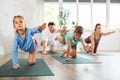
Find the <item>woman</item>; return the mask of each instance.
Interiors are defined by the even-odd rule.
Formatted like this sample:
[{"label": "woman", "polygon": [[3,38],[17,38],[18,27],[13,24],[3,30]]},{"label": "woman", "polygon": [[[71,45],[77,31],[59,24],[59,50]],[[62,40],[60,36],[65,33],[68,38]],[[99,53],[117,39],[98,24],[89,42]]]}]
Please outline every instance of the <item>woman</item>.
[{"label": "woman", "polygon": [[94,31],[95,32],[91,32],[93,33],[85,39],[85,42],[88,44],[92,44],[89,46],[87,46],[87,52],[91,52],[93,54],[91,55],[96,55],[97,50],[99,43],[100,40],[102,36],[110,35],[111,34],[115,32],[116,31],[105,32],[101,32],[102,29],[101,24],[97,23],[99,24],[96,24]]}]

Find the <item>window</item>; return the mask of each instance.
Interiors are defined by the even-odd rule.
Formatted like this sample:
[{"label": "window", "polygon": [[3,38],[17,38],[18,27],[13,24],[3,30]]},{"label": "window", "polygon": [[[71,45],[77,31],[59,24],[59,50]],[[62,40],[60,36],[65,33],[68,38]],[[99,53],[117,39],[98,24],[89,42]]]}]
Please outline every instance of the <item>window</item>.
[{"label": "window", "polygon": [[[71,26],[66,28],[71,29],[72,29],[72,22],[78,23],[78,25],[80,25],[84,27],[86,29],[90,29],[94,28],[94,27],[97,23],[101,23],[103,26],[103,28],[109,27],[112,28],[120,28],[120,10],[119,12],[120,4],[120,0],[110,0],[109,4],[106,2],[109,2],[109,1],[105,0],[93,0],[93,3],[91,3],[91,0],[78,0],[78,1],[77,5],[76,2],[77,0],[62,0],[64,2],[60,3],[61,5],[62,3],[63,8],[68,10],[70,11],[69,22],[67,26]],[[50,22],[48,21],[52,21],[56,23],[57,26],[58,24],[58,19],[57,19],[59,12],[59,2],[60,0],[45,0],[44,7],[44,17],[45,21]],[[110,26],[106,26],[106,22],[108,22]],[[108,9],[107,5],[111,6]],[[107,11],[111,12],[109,13],[105,12]],[[110,20],[107,20],[108,19]]]},{"label": "window", "polygon": [[76,2],[76,0],[63,0],[63,2]]},{"label": "window", "polygon": [[120,10],[117,9],[120,9],[120,4],[111,4],[110,7],[110,28],[120,28]]},{"label": "window", "polygon": [[63,8],[70,11],[69,20],[68,18],[69,22],[67,26],[71,26],[66,28],[69,29],[73,28],[72,27],[72,22],[75,22],[76,24],[77,18],[77,11],[76,4],[74,3],[68,3],[70,4],[66,3],[63,3]]},{"label": "window", "polygon": [[78,11],[79,19],[78,17],[79,20],[78,21],[79,25],[83,26],[85,30],[86,29],[90,29],[91,23],[91,13],[90,4],[80,4],[79,7],[79,13]]},{"label": "window", "polygon": [[58,0],[44,0],[44,2],[58,2]]},{"label": "window", "polygon": [[90,2],[92,0],[79,0],[79,2]]},{"label": "window", "polygon": [[102,3],[106,3],[106,0],[93,0],[93,2]]},{"label": "window", "polygon": [[93,25],[97,25],[95,24],[99,23],[103,25],[102,27],[105,28],[106,26],[106,4],[101,3],[103,4],[97,4],[99,3],[95,4],[94,2],[93,7]]},{"label": "window", "polygon": [[114,3],[120,3],[120,0],[112,0],[109,2]]},{"label": "window", "polygon": [[47,23],[52,21],[55,22],[56,26],[58,23],[58,18],[57,20],[58,13],[59,7],[58,9],[58,4],[56,3],[45,3],[44,6],[44,18]]}]

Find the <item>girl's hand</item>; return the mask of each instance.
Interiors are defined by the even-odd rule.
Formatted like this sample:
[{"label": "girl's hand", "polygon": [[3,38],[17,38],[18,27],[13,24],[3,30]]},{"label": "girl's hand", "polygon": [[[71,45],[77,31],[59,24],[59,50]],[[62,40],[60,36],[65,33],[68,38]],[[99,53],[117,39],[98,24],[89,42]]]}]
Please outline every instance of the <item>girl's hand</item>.
[{"label": "girl's hand", "polygon": [[40,30],[44,30],[46,27],[46,23],[43,23],[42,25],[37,28]]}]

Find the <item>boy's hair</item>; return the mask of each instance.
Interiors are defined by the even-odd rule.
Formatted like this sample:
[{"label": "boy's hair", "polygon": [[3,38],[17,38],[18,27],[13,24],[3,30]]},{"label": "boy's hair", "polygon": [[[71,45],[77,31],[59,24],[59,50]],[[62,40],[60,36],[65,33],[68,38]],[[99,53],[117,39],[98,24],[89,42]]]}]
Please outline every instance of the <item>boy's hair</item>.
[{"label": "boy's hair", "polygon": [[97,23],[95,27],[94,31],[96,31],[96,28],[102,24],[98,23]]},{"label": "boy's hair", "polygon": [[24,17],[20,15],[16,15],[18,16],[14,16],[13,20],[13,24],[14,24],[15,18],[22,18],[24,21]]},{"label": "boy's hair", "polygon": [[81,35],[82,33],[83,35],[83,30],[84,30],[82,26],[76,26],[74,33],[75,31],[76,33]]},{"label": "boy's hair", "polygon": [[54,22],[50,22],[49,21],[48,26],[52,25],[56,25],[55,24]]}]

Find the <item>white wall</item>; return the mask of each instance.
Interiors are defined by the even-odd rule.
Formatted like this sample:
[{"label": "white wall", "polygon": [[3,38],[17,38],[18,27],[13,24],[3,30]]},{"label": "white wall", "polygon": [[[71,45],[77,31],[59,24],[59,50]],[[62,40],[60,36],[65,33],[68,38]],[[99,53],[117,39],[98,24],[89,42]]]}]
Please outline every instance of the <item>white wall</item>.
[{"label": "white wall", "polygon": [[0,0],[0,54],[5,53],[11,53],[12,48],[12,44],[14,36],[14,30],[13,26],[12,22],[13,24],[12,20],[15,15],[20,15],[24,16],[25,20],[27,24],[27,26],[31,26],[33,27],[40,24],[42,22],[39,22],[40,18],[39,20],[40,16],[39,11],[40,0]]},{"label": "white wall", "polygon": [[[103,36],[101,39],[99,47],[99,50],[104,51],[120,51],[120,30],[116,30],[116,33],[112,34],[108,36]],[[107,30],[105,31],[109,31],[111,30]]]}]

